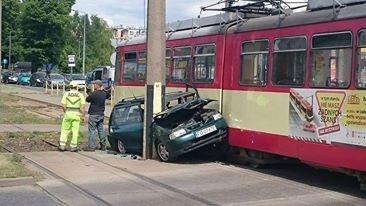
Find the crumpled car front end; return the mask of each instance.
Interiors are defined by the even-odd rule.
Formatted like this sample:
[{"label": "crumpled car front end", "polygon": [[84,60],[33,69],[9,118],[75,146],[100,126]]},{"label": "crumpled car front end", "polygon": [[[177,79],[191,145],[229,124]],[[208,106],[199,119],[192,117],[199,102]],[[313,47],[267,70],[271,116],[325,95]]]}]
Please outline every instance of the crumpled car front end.
[{"label": "crumpled car front end", "polygon": [[199,98],[191,102],[175,107],[171,110],[167,110],[155,117],[152,127],[154,142],[155,140],[155,145],[158,156],[162,161],[171,161],[176,157],[210,144],[221,142],[227,135],[227,125],[221,114],[217,110],[203,108],[213,100],[205,100]]}]

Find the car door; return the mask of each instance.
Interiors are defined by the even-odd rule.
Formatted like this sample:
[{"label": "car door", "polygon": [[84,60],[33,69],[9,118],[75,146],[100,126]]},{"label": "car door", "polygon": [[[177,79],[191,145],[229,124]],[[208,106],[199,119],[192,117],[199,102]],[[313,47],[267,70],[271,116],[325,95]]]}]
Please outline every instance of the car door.
[{"label": "car door", "polygon": [[143,115],[140,103],[130,104],[126,104],[118,105],[113,109],[110,121],[110,136],[116,141],[120,140],[123,144],[127,151],[128,152],[142,152],[143,127],[143,118],[142,120]]}]

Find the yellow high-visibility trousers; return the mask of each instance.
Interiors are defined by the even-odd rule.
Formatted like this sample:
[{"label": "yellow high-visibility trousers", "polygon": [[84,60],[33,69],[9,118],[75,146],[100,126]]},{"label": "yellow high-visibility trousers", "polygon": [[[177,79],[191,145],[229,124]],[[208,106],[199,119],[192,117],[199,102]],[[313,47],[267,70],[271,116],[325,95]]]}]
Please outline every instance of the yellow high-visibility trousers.
[{"label": "yellow high-visibility trousers", "polygon": [[70,147],[72,148],[76,148],[78,144],[78,138],[80,126],[80,122],[81,120],[80,116],[80,112],[70,111],[66,111],[64,115],[64,116],[61,127],[60,144],[60,146],[66,146],[66,141],[67,143],[68,137],[67,139],[69,133],[72,132],[72,138],[70,143]]}]

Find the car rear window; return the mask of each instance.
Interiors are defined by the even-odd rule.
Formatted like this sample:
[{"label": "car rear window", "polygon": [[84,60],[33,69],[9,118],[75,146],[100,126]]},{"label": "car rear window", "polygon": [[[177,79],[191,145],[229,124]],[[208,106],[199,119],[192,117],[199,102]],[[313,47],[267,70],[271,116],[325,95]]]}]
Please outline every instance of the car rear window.
[{"label": "car rear window", "polygon": [[137,123],[142,122],[142,119],[141,110],[139,106],[140,105],[131,105],[133,106],[129,106],[125,107],[126,106],[117,107],[114,109],[111,121],[112,125],[113,126],[127,124],[133,123]]}]

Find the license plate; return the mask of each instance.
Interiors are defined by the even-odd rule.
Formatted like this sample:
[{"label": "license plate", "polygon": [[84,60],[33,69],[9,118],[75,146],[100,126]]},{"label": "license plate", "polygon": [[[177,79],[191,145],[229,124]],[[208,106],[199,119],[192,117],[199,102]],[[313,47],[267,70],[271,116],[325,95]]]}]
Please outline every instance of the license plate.
[{"label": "license plate", "polygon": [[210,133],[211,133],[217,130],[216,126],[214,125],[211,126],[206,128],[205,128],[196,132],[196,137],[198,138]]}]

